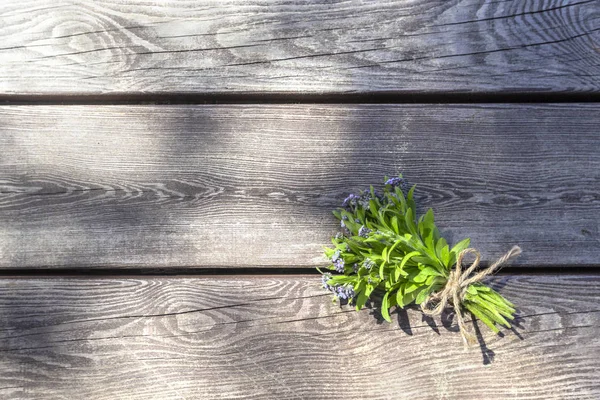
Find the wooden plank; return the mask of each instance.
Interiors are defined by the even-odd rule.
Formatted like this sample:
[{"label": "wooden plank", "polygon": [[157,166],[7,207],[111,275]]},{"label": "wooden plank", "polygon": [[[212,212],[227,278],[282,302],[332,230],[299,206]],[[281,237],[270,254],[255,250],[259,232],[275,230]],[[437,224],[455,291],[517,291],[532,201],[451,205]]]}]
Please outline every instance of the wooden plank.
[{"label": "wooden plank", "polygon": [[211,106],[0,106],[0,267],[7,268],[66,267],[219,267],[308,266],[323,265],[322,248],[339,227],[331,212],[348,195],[400,172],[417,186],[419,214],[433,206],[441,232],[454,243],[468,236],[487,260],[498,257],[513,245],[520,244],[525,252],[512,263],[516,266],[596,265],[600,240],[600,135],[600,106],[592,104],[554,105],[245,105]]},{"label": "wooden plank", "polygon": [[399,393],[410,399],[446,398],[451,399],[597,399],[600,395],[598,372],[600,368],[600,279],[599,275],[521,276],[494,276],[493,285],[521,307],[514,331],[506,330],[500,338],[479,323],[480,346],[465,350],[455,327],[438,319],[425,321],[416,309],[393,315],[393,324],[381,323],[371,309],[358,312],[333,304],[319,284],[319,277],[210,278],[34,279],[0,280],[0,344],[0,392],[3,398],[169,399],[224,398],[330,399],[337,392],[347,398],[397,398]]},{"label": "wooden plank", "polygon": [[277,0],[267,2],[252,0],[167,2],[66,0],[60,2],[41,0],[9,1],[0,1],[0,78],[0,94],[95,94],[144,92],[209,93],[277,92],[334,93],[391,91],[395,93],[480,92],[598,92],[600,67],[600,5],[597,0],[507,1],[471,0],[441,0],[338,2],[322,0],[306,2]]}]

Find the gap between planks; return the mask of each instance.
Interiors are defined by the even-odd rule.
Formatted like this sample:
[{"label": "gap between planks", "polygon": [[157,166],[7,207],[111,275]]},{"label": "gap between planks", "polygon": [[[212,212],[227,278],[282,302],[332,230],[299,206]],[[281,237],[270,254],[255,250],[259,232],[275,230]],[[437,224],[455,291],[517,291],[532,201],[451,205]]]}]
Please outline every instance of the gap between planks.
[{"label": "gap between planks", "polygon": [[[281,278],[295,278],[304,279],[319,275],[318,271],[314,268],[233,268],[229,269],[219,268],[210,269],[204,268],[187,268],[162,270],[152,269],[63,269],[41,270],[30,269],[16,270],[0,270],[0,279],[32,279],[41,278],[94,279],[130,278],[135,279],[158,279],[162,278],[169,279],[173,278],[228,279],[242,278],[246,279]],[[588,267],[584,267],[579,266],[547,267],[507,267],[492,276],[500,277],[537,276],[543,277],[553,275],[600,275],[600,266],[596,265]],[[478,270],[484,269],[483,263]],[[324,272],[326,268],[320,267]]]},{"label": "gap between planks", "polygon": [[600,92],[572,92],[556,93],[506,92],[500,93],[484,92],[478,93],[456,92],[434,92],[430,93],[410,92],[391,92],[314,93],[290,92],[198,93],[127,93],[94,95],[63,93],[38,95],[18,94],[0,94],[0,104],[9,105],[121,105],[170,104],[174,105],[213,104],[424,104],[488,104],[492,103],[507,104],[534,103],[600,103]]}]

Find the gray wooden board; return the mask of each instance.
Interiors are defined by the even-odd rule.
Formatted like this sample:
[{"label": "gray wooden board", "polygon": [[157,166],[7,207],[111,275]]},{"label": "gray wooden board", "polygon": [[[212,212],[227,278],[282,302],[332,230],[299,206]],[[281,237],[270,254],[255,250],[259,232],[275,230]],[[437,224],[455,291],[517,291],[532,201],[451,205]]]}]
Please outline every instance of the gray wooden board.
[{"label": "gray wooden board", "polygon": [[517,266],[597,265],[600,245],[600,105],[588,104],[553,105],[284,105],[158,106],[0,106],[0,267],[4,268],[69,267],[290,267],[323,265],[322,248],[340,228],[331,212],[351,192],[383,182],[383,176],[401,173],[417,186],[418,214],[433,207],[441,232],[453,243],[470,236],[473,246],[481,250],[485,260],[492,261],[518,243],[525,252],[512,263]]},{"label": "gray wooden board", "polygon": [[27,0],[23,1],[1,0],[0,5],[0,94],[93,94],[146,92],[217,92],[222,93],[269,92],[335,93],[389,91],[400,93],[447,92],[597,92],[600,87],[600,4],[597,0],[545,1],[536,0],[492,1],[473,0],[357,1],[209,1],[159,2],[90,0],[74,1]]},{"label": "gray wooden board", "polygon": [[392,324],[378,322],[376,308],[359,312],[334,304],[320,285],[320,277],[203,278],[0,279],[0,396],[4,399],[202,399],[206,398],[301,399],[359,398],[462,399],[599,399],[600,339],[600,277],[596,275],[523,275],[493,277],[493,286],[517,304],[520,310],[514,330],[504,330],[501,338],[478,322],[480,345],[466,350],[455,327],[446,319],[423,320],[421,312],[412,309],[392,315]]}]

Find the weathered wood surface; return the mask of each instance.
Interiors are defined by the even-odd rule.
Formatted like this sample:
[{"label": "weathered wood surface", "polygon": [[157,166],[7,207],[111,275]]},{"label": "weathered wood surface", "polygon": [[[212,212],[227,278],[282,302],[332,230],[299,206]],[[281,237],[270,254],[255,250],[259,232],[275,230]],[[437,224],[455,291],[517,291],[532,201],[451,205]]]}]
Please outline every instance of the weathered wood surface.
[{"label": "weathered wood surface", "polygon": [[479,0],[351,1],[219,1],[157,2],[92,0],[76,1],[2,0],[0,4],[0,94],[45,94],[50,93],[93,94],[147,92],[227,93],[250,92],[283,92],[336,93],[386,91],[401,93],[436,92],[597,92],[600,88],[600,3],[596,0],[541,0],[487,1]]},{"label": "weathered wood surface", "polygon": [[378,323],[375,310],[354,311],[336,306],[319,286],[320,277],[167,279],[156,278],[90,279],[5,279],[0,281],[0,393],[2,398],[87,399],[193,399],[216,398],[330,399],[338,393],[345,398],[478,399],[596,399],[600,397],[598,374],[600,367],[600,276],[495,276],[493,285],[521,307],[515,331],[506,330],[501,338],[479,325],[481,347],[465,350],[456,328],[440,320],[424,321],[416,309],[393,315],[393,324]]},{"label": "weathered wood surface", "polygon": [[600,106],[591,104],[566,105],[441,105],[437,106],[349,105],[107,106],[0,106],[0,267],[5,268],[63,267],[166,267],[306,266],[323,265],[322,250],[339,225],[331,213],[349,192],[382,183],[382,176],[401,172],[417,186],[419,213],[433,206],[441,231],[453,242],[472,236],[472,244],[483,252],[484,260],[498,257],[515,244],[521,245],[525,253],[512,263],[517,266],[597,265],[600,242]]}]

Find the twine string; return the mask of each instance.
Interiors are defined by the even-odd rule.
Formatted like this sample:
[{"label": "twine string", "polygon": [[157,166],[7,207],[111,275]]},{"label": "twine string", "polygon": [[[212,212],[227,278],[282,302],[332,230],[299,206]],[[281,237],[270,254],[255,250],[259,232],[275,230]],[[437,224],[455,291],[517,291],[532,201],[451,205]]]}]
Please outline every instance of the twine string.
[{"label": "twine string", "polygon": [[[480,254],[475,248],[467,248],[460,252],[457,258],[455,269],[451,270],[446,284],[442,290],[427,297],[421,305],[421,309],[426,315],[433,316],[440,315],[447,306],[451,302],[463,340],[467,346],[473,345],[476,341],[476,336],[467,330],[461,306],[469,286],[474,283],[480,282],[484,278],[494,273],[505,263],[511,258],[520,254],[522,249],[518,246],[514,246],[507,253],[497,260],[494,264],[472,276],[470,275],[479,267],[480,258]],[[462,270],[462,262],[464,257],[469,253],[474,254],[476,259],[473,262],[466,270]],[[435,303],[434,307],[430,308],[433,303]]]}]

